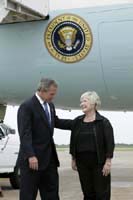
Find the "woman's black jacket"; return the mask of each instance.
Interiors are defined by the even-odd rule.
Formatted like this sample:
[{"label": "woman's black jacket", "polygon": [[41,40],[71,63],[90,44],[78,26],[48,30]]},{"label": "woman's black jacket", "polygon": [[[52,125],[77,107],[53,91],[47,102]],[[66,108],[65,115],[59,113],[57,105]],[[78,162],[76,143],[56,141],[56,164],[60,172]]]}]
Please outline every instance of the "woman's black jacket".
[{"label": "woman's black jacket", "polygon": [[[95,138],[98,161],[99,164],[103,164],[105,162],[106,158],[112,158],[113,156],[114,149],[115,145],[114,142],[114,138],[113,129],[108,119],[96,112],[96,119],[94,122],[93,129],[95,136]],[[55,127],[58,128],[71,130],[70,149],[70,153],[74,159],[76,156],[76,144],[78,135],[80,131],[83,119],[86,116],[84,115],[80,115],[82,116],[78,116],[76,119],[72,120],[63,120],[56,118],[55,121]]]}]

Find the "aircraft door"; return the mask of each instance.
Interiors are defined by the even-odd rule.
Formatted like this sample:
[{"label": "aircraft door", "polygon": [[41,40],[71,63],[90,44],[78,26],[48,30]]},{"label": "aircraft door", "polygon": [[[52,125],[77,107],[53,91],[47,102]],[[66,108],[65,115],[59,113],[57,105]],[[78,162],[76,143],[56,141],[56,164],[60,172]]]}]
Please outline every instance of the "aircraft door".
[{"label": "aircraft door", "polygon": [[103,69],[109,100],[108,99],[109,104],[118,109],[126,109],[125,106],[125,102],[129,101],[128,102],[128,110],[132,109],[132,104],[133,94],[132,90],[133,70],[133,19],[131,20],[124,20],[109,22],[104,22],[99,25],[99,44],[100,48],[101,66]]}]

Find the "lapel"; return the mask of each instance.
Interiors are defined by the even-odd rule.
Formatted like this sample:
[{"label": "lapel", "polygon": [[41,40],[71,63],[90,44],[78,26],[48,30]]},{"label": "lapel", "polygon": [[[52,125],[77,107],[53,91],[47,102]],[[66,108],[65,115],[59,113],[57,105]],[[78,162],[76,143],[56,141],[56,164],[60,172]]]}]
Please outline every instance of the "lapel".
[{"label": "lapel", "polygon": [[[34,107],[41,116],[47,126],[50,130],[52,130],[47,119],[47,117],[44,110],[42,106],[35,95],[33,97]],[[52,115],[51,114],[51,116],[52,116]]]}]

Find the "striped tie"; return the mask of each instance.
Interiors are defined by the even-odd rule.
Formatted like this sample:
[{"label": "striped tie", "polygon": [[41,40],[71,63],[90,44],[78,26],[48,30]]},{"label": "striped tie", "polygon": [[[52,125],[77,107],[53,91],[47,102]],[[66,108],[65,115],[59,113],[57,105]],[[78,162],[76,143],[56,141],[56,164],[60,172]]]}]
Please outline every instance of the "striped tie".
[{"label": "striped tie", "polygon": [[51,121],[50,114],[48,110],[48,107],[47,102],[45,102],[43,103],[44,107],[46,116],[49,123],[49,125],[51,125]]}]

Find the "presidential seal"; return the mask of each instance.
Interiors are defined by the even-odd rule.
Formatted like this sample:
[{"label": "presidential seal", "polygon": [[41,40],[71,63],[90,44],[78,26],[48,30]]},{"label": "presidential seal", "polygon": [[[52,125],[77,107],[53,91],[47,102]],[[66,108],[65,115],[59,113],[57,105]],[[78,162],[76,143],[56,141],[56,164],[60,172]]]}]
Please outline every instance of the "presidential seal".
[{"label": "presidential seal", "polygon": [[52,56],[60,61],[67,63],[72,63],[77,62],[86,57],[86,56],[89,52],[92,46],[92,35],[91,30],[89,26],[85,20],[78,16],[73,14],[65,14],[58,16],[51,21],[47,28],[44,36],[45,44],[49,52]]}]

